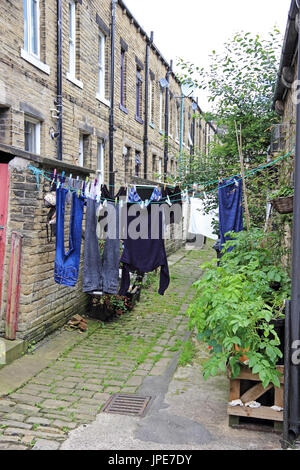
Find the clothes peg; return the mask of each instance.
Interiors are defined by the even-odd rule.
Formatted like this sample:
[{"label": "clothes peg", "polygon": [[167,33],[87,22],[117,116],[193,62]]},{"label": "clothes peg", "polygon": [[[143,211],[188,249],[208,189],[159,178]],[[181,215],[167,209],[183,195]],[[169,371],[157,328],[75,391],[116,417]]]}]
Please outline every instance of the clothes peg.
[{"label": "clothes peg", "polygon": [[115,201],[115,206],[117,206],[117,201],[118,201],[116,196]]},{"label": "clothes peg", "polygon": [[96,177],[94,184],[95,188],[97,185],[97,179]]},{"label": "clothes peg", "polygon": [[51,184],[53,184],[55,182],[56,172],[56,167],[54,170],[52,182]]},{"label": "clothes peg", "polygon": [[107,207],[107,201],[105,198],[103,205],[105,207]]},{"label": "clothes peg", "polygon": [[81,190],[79,188],[77,191],[77,198],[81,197],[80,196],[80,194]]},{"label": "clothes peg", "polygon": [[166,201],[169,206],[172,206],[172,204],[170,200],[169,196],[168,194]]}]

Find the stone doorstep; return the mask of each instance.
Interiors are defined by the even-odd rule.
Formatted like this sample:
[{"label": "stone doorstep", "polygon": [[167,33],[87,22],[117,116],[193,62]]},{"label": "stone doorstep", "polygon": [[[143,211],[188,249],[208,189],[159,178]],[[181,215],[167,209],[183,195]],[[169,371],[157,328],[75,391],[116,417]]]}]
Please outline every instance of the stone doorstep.
[{"label": "stone doorstep", "polygon": [[4,338],[0,338],[0,353],[2,350],[2,345],[4,345],[5,357],[5,362],[3,361],[5,363],[0,362],[0,369],[4,367],[6,365],[10,364],[14,361],[22,356],[27,350],[27,342],[23,340],[18,339],[12,340],[8,340]]}]

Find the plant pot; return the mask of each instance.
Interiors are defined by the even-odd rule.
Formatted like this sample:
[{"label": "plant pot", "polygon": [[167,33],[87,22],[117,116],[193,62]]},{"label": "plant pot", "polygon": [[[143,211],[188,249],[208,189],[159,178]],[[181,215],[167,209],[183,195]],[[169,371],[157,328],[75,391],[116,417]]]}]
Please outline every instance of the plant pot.
[{"label": "plant pot", "polygon": [[[250,348],[249,347],[245,349],[241,348],[239,348],[239,346],[235,344],[234,346],[235,350],[235,351],[244,353],[247,352],[248,352]],[[248,357],[244,354],[243,355],[239,357],[239,361],[244,363],[245,362],[248,360]]]},{"label": "plant pot", "polygon": [[292,213],[293,211],[293,196],[289,196],[287,197],[281,197],[273,199],[270,202],[275,209],[275,210],[281,214],[285,214]]}]

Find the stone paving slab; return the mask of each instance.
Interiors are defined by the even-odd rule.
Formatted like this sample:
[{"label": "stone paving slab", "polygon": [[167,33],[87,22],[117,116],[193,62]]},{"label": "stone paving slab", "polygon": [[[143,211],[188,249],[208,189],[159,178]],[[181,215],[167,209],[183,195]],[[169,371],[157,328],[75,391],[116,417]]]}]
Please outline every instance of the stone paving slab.
[{"label": "stone paving slab", "polygon": [[[57,344],[55,346],[55,354],[51,353],[50,343],[46,344],[52,360],[43,367],[29,367],[30,374],[22,384],[0,398],[0,436],[5,440],[0,444],[10,450],[11,445],[37,449],[57,449],[68,436],[69,431],[94,420],[111,394],[118,392],[135,393],[147,377],[163,375],[174,354],[168,349],[178,340],[183,341],[183,336],[187,331],[187,320],[182,305],[186,307],[193,294],[192,283],[201,276],[200,265],[212,255],[211,251],[188,252],[183,249],[173,257],[173,261],[170,265],[171,283],[164,296],[160,296],[157,292],[159,280],[157,276],[151,286],[142,290],[141,299],[134,310],[118,318],[112,322],[104,323],[89,319],[89,327],[87,332],[77,336],[77,343],[74,339],[74,332],[63,332],[64,337],[69,333],[72,337],[57,356]],[[30,361],[39,360],[43,348],[30,355]],[[7,377],[13,365],[4,367]],[[14,414],[20,418],[13,419]],[[6,439],[14,438],[13,442]],[[62,343],[56,339],[56,343]],[[15,370],[21,369],[15,366]]]}]

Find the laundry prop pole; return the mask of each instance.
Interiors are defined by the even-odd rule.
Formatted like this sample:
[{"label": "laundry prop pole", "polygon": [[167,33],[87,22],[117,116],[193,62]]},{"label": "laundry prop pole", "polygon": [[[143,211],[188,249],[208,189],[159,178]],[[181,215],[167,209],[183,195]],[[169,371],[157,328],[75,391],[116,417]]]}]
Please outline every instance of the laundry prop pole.
[{"label": "laundry prop pole", "polygon": [[243,183],[244,203],[245,207],[245,214],[246,218],[247,230],[251,229],[250,228],[250,220],[248,203],[246,186],[245,179],[244,161],[243,157],[242,148],[242,129],[240,124],[240,136],[238,136],[238,131],[236,122],[235,120],[235,124],[237,143],[240,161],[241,170],[241,174]]}]

